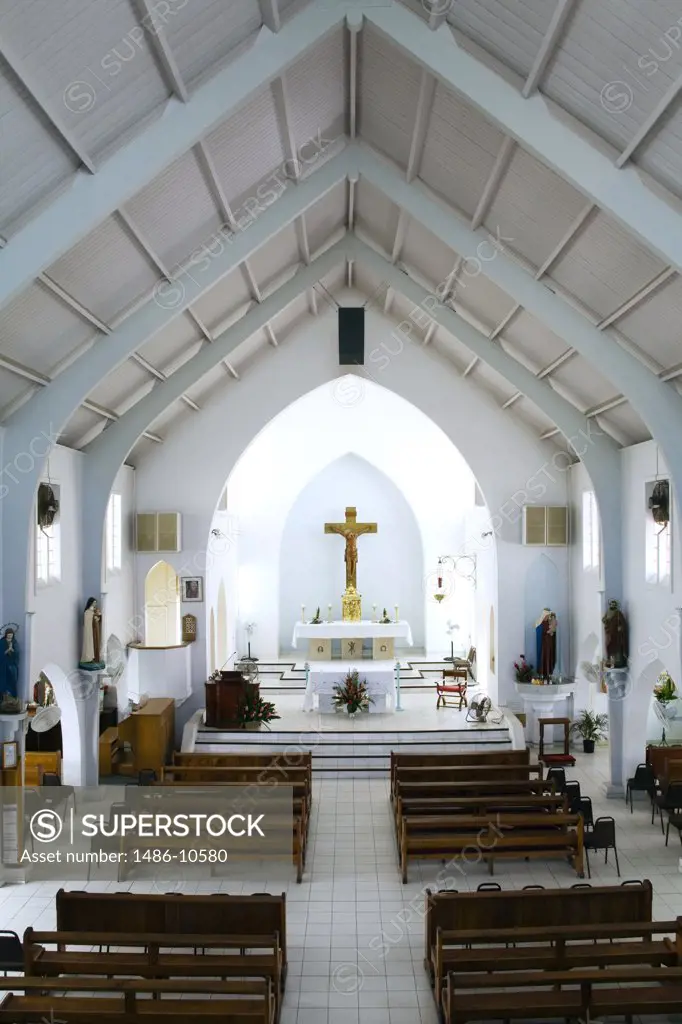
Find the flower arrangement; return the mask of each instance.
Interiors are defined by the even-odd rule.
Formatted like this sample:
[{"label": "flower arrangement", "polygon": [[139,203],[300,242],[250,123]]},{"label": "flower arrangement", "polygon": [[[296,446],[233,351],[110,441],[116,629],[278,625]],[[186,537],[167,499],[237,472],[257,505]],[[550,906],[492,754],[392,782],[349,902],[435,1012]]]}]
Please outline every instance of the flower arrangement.
[{"label": "flower arrangement", "polygon": [[321,624],[322,620],[320,616],[320,607],[318,606],[316,610],[315,616],[310,620],[310,624]]},{"label": "flower arrangement", "polygon": [[655,697],[658,702],[665,705],[677,699],[676,685],[667,670],[665,670],[659,674],[653,691]]},{"label": "flower arrangement", "polygon": [[239,704],[237,721],[243,727],[251,723],[261,723],[266,725],[270,722],[281,717],[276,711],[276,707],[273,702],[265,701],[252,687],[248,687],[244,700]]},{"label": "flower arrangement", "polygon": [[357,668],[347,674],[342,683],[334,685],[332,701],[337,709],[346,708],[349,714],[354,714],[358,712],[368,712],[370,703],[375,703],[367,691],[366,680],[360,681]]},{"label": "flower arrangement", "polygon": [[521,654],[520,656],[520,660],[514,663],[515,677],[517,682],[524,683],[530,683],[534,681],[534,667],[525,660],[525,655]]},{"label": "flower arrangement", "polygon": [[391,621],[389,616],[388,616],[386,608],[385,609],[384,607],[382,616],[380,620],[378,621],[382,624],[390,624]]}]

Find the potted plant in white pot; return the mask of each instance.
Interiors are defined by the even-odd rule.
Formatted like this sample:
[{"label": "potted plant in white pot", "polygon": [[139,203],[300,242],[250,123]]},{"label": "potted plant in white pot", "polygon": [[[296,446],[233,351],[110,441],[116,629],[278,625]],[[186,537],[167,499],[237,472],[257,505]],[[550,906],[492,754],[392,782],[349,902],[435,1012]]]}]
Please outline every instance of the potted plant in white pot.
[{"label": "potted plant in white pot", "polygon": [[595,743],[605,737],[608,729],[608,715],[596,713],[585,708],[576,720],[572,723],[571,730],[581,736],[583,740],[583,748],[585,753],[593,753],[595,748]]}]

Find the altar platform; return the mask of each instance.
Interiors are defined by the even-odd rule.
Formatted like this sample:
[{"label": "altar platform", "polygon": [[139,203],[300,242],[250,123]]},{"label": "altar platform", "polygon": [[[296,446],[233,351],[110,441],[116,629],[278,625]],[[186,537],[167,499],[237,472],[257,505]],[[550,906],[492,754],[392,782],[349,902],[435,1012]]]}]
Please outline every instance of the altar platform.
[{"label": "altar platform", "polygon": [[450,708],[436,710],[435,692],[424,693],[409,692],[400,697],[405,711],[349,717],[344,714],[307,713],[302,710],[300,693],[268,694],[268,699],[274,700],[281,718],[271,724],[271,731],[226,731],[206,729],[203,723],[203,710],[197,711],[186,725],[183,735],[182,750],[210,753],[266,752],[275,754],[303,750],[313,751],[313,773],[322,773],[324,778],[365,778],[388,773],[391,750],[419,753],[435,752],[462,753],[484,750],[506,750],[523,748],[525,744],[522,726],[516,716],[495,708],[487,723],[467,723],[466,712]]}]

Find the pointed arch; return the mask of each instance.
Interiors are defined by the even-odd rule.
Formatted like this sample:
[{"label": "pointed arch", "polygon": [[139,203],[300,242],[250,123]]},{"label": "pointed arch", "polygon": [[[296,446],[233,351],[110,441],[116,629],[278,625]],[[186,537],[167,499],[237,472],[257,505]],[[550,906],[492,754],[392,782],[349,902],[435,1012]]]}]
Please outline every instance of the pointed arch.
[{"label": "pointed arch", "polygon": [[145,579],[144,592],[145,627],[145,645],[151,647],[162,647],[180,644],[180,602],[179,581],[174,569],[167,562],[160,560],[149,571]]}]

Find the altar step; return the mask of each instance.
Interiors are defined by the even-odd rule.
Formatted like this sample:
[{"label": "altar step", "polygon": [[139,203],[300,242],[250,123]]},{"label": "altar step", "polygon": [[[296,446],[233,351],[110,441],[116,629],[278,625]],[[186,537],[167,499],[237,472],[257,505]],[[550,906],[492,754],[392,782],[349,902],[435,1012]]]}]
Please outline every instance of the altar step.
[{"label": "altar step", "polygon": [[197,753],[254,753],[291,754],[295,751],[311,750],[313,772],[324,777],[365,778],[389,773],[391,750],[398,750],[407,753],[470,753],[483,750],[512,750],[510,731],[503,724],[498,728],[475,729],[470,727],[440,730],[396,730],[352,732],[342,730],[304,733],[299,730],[274,730],[267,732],[244,732],[211,730],[198,727],[194,748]]},{"label": "altar step", "polygon": [[[277,691],[289,693],[303,692],[305,688],[305,670],[303,661],[282,661],[259,662],[259,683],[262,691]],[[429,660],[417,658],[400,657],[401,671],[401,686],[403,690],[419,692],[425,689],[432,690],[436,680],[441,680],[444,664],[442,660]],[[357,662],[359,671],[372,664],[371,659],[363,659]],[[475,689],[475,683],[470,682],[471,689]]]}]

